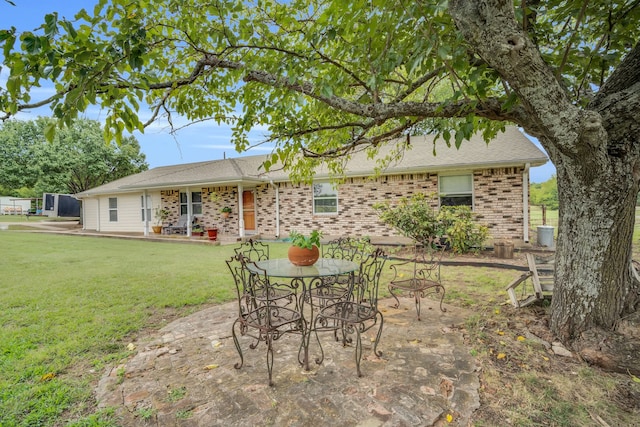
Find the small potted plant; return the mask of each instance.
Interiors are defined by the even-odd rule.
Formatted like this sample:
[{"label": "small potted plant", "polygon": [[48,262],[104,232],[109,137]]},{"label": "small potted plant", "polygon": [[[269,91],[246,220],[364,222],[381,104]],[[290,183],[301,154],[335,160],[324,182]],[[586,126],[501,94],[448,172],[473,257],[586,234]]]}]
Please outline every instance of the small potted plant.
[{"label": "small potted plant", "polygon": [[226,206],[221,209],[222,216],[227,219],[232,211],[232,210],[230,207]]},{"label": "small potted plant", "polygon": [[193,221],[192,222],[192,236],[202,236],[204,232],[204,231],[203,227],[199,224],[199,221],[197,217],[194,217]]},{"label": "small potted plant", "polygon": [[170,210],[163,209],[158,206],[155,210],[154,215],[155,221],[155,225],[152,225],[152,229],[155,234],[160,234],[162,230],[163,222],[168,218],[170,214]]},{"label": "small potted plant", "polygon": [[317,230],[314,230],[307,236],[296,231],[290,232],[291,246],[288,251],[288,257],[291,263],[298,266],[307,266],[312,265],[319,259],[319,252],[320,240],[322,236],[321,232]]}]

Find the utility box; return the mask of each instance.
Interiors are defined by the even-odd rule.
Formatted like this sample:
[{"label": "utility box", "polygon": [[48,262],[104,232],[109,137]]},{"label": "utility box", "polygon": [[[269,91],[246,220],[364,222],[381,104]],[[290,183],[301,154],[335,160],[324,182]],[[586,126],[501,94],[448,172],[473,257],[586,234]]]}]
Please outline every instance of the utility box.
[{"label": "utility box", "polygon": [[514,255],[514,246],[513,242],[507,241],[494,242],[494,251],[497,258],[506,259],[512,259]]},{"label": "utility box", "polygon": [[548,247],[550,248],[554,246],[554,226],[549,226],[544,225],[537,227],[537,241],[538,245]]}]

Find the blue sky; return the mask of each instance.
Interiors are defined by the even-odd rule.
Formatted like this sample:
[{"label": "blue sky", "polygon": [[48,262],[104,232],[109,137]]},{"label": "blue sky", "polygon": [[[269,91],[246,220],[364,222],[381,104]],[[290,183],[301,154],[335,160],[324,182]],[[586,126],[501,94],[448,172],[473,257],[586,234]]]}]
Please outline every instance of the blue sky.
[{"label": "blue sky", "polygon": [[[271,147],[261,145],[241,154],[236,153],[234,146],[230,143],[231,131],[229,127],[216,125],[215,123],[191,125],[182,129],[173,135],[169,134],[169,127],[166,122],[158,121],[146,129],[144,134],[136,133],[134,135],[140,143],[142,151],[151,167],[194,162],[246,155],[263,154],[270,152]],[[71,20],[77,11],[84,8],[91,12],[97,0],[13,0],[16,6],[12,6],[4,0],[0,0],[0,28],[7,28],[14,26],[20,31],[33,30],[43,24],[46,13],[58,12],[59,17],[64,17]],[[549,161],[546,165],[531,169],[531,182],[544,182],[555,173],[555,169]],[[47,116],[51,114],[46,107],[41,109],[19,114],[19,118],[26,120],[40,116]],[[99,120],[104,119],[106,113],[95,107],[90,107],[85,114],[86,118]],[[256,128],[250,135],[251,142],[257,144],[264,139],[264,131]],[[50,89],[44,88],[32,93],[33,101],[43,98],[51,94]],[[6,79],[6,71],[1,71],[0,76],[0,85],[4,86]],[[174,117],[174,124],[177,128],[187,123],[182,123]],[[151,113],[141,112],[142,121]],[[540,147],[539,143],[533,138],[531,139]]]}]

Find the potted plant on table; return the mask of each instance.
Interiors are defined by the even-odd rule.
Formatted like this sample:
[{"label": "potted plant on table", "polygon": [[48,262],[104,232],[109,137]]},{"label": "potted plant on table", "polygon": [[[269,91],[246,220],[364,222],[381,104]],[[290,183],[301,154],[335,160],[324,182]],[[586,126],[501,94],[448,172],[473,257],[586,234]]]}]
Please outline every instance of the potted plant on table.
[{"label": "potted plant on table", "polygon": [[307,266],[312,265],[319,259],[319,252],[320,240],[322,236],[321,232],[317,230],[313,230],[308,237],[303,234],[293,230],[290,234],[290,237],[292,246],[288,249],[288,257],[291,263],[298,266]]},{"label": "potted plant on table", "polygon": [[158,206],[155,210],[154,215],[155,221],[155,225],[152,225],[152,229],[155,234],[160,234],[162,230],[163,222],[168,218],[170,214],[170,210],[163,209]]}]

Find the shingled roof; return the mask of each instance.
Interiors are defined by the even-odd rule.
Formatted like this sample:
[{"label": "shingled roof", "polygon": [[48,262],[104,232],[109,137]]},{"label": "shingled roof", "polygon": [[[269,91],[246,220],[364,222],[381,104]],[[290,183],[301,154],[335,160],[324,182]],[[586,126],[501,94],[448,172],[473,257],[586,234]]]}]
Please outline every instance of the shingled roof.
[{"label": "shingled roof", "polygon": [[[411,136],[410,147],[399,160],[388,165],[381,173],[386,174],[412,173],[423,172],[441,172],[488,168],[507,167],[528,164],[532,167],[542,165],[547,162],[547,156],[515,127],[508,127],[504,133],[499,133],[488,145],[479,134],[475,136],[469,141],[463,141],[461,148],[450,147],[440,138],[434,145],[433,136]],[[146,189],[161,189],[191,186],[211,186],[243,184],[247,185],[270,181],[281,182],[289,180],[287,173],[276,167],[266,174],[260,166],[266,160],[268,155],[255,155],[160,167],[129,176],[77,194],[80,198],[100,194],[109,194],[139,191]],[[376,160],[368,159],[366,153],[360,152],[354,154],[345,167],[345,175],[351,177],[371,175],[376,165]],[[328,178],[329,174],[326,168],[318,168],[315,177],[321,179]],[[392,144],[382,147],[378,158],[381,158],[390,152]]]}]

